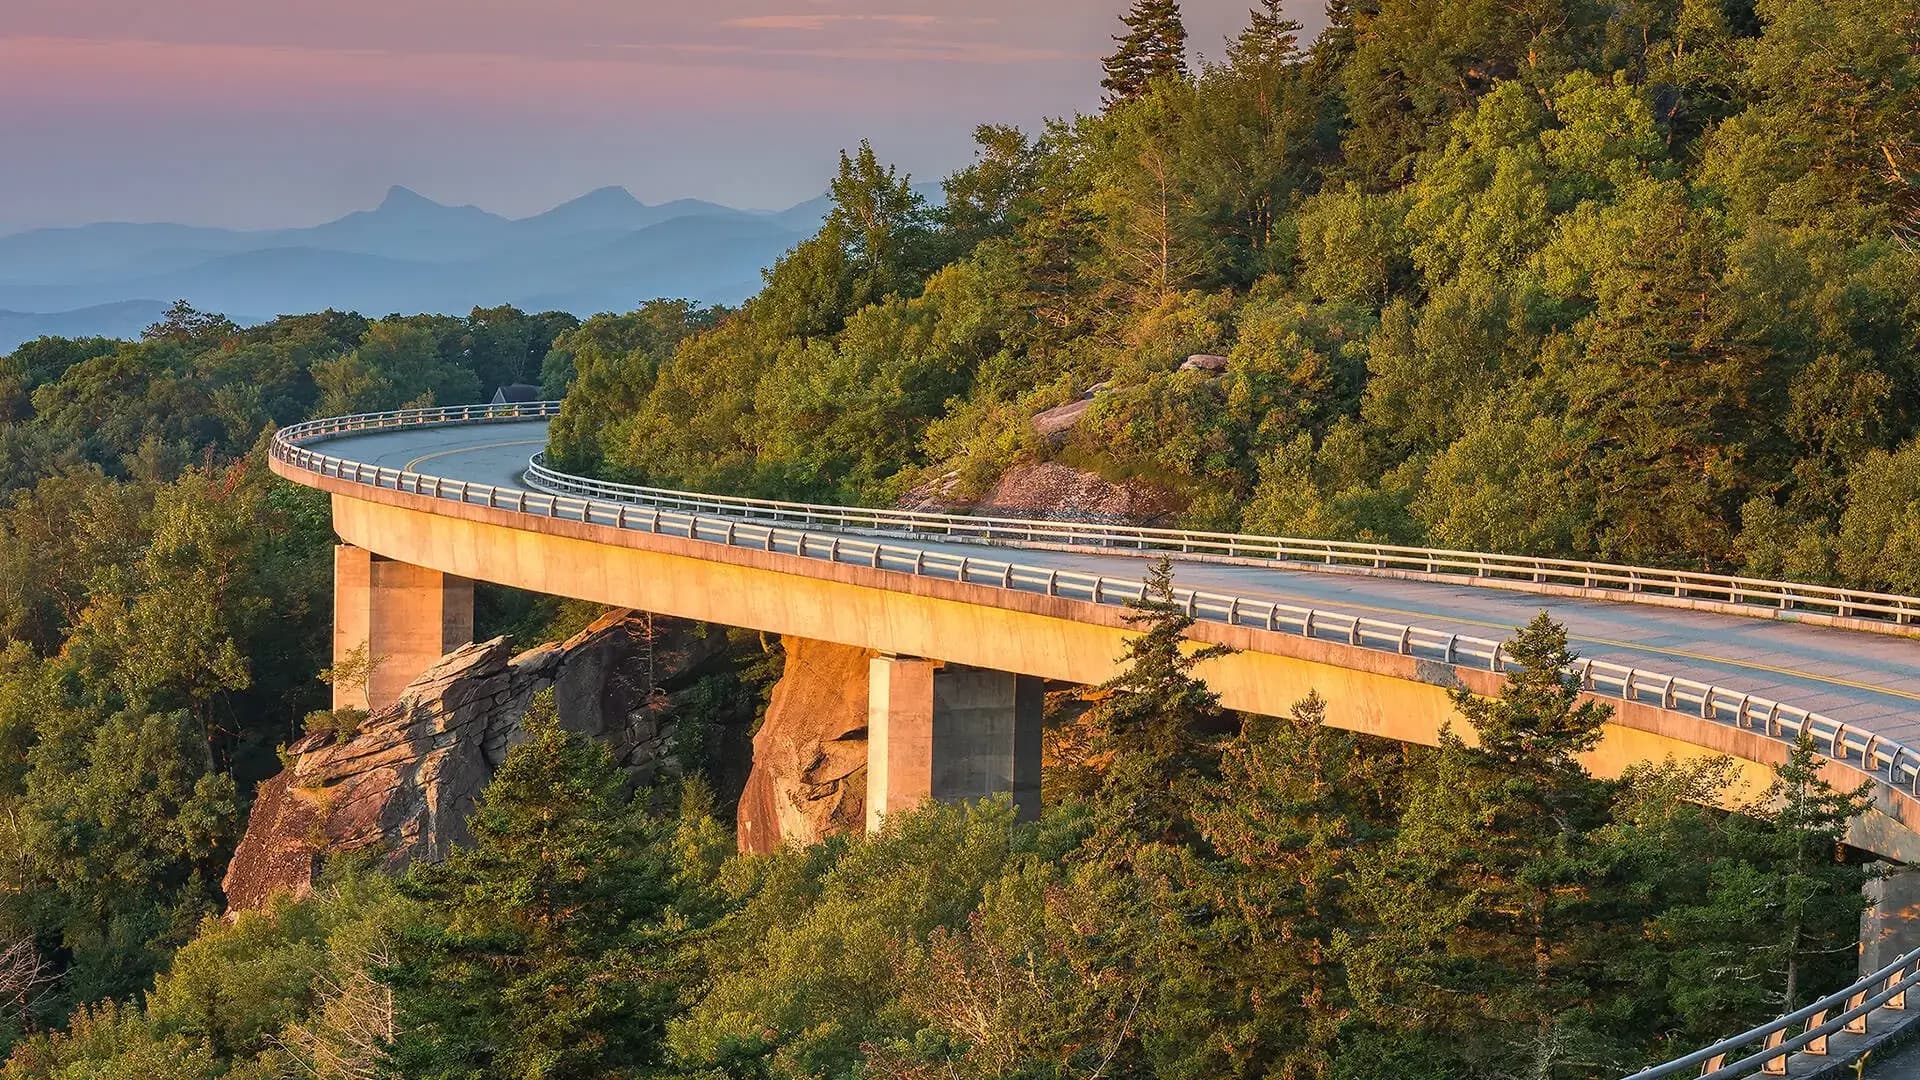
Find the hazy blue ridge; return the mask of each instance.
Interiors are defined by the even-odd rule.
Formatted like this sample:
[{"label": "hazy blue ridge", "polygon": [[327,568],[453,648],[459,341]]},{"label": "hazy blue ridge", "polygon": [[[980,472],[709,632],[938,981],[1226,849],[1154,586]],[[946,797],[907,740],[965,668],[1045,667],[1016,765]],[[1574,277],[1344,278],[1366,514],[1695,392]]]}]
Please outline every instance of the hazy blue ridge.
[{"label": "hazy blue ridge", "polygon": [[[397,312],[465,313],[474,307],[507,303],[534,310],[565,310],[581,316],[631,308],[643,300],[663,296],[736,305],[759,289],[762,269],[818,227],[832,203],[824,196],[781,211],[748,211],[693,198],[647,205],[622,187],[603,187],[529,217],[510,219],[473,206],[448,206],[396,185],[378,206],[307,228],[241,230],[167,223],[106,222],[74,227],[42,228],[0,236],[0,353],[39,336],[134,336],[175,298],[244,321],[335,307],[374,316]],[[923,191],[937,201],[938,185],[927,185]]]}]

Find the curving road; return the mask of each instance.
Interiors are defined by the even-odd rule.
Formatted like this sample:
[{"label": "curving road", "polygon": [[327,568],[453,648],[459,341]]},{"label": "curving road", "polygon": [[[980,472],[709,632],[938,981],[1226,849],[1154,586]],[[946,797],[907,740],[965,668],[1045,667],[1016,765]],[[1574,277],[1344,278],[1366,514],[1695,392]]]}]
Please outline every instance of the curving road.
[{"label": "curving road", "polygon": [[[1920,642],[1864,632],[1633,603],[1535,595],[1489,588],[1301,569],[1190,562],[1178,565],[1176,579],[1186,587],[1421,625],[1444,631],[1499,639],[1544,609],[1566,626],[1579,655],[1680,676],[1799,705],[1846,724],[1912,745],[1920,745]],[[530,456],[547,442],[545,420],[390,431],[328,439],[326,453],[367,464],[510,488],[519,487]],[[1138,579],[1142,560],[1132,555],[1024,549],[1017,560],[1026,565]],[[892,539],[889,544],[957,554],[977,553],[980,545]]]}]

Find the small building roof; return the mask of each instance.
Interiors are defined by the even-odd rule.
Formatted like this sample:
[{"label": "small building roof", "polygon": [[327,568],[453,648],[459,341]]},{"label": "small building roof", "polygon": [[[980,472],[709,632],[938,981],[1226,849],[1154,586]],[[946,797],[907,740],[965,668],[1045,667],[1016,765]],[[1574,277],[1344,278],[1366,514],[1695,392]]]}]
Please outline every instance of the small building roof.
[{"label": "small building roof", "polygon": [[512,384],[498,388],[492,399],[492,404],[521,404],[538,402],[540,393],[540,387],[528,384]]}]

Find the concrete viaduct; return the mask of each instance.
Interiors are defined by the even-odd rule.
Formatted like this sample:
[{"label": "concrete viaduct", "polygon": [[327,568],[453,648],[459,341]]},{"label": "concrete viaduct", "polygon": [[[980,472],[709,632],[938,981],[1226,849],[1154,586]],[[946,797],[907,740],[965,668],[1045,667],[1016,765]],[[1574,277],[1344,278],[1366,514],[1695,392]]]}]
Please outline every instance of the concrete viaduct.
[{"label": "concrete viaduct", "polygon": [[[1172,554],[1178,597],[1199,619],[1191,636],[1239,650],[1201,670],[1230,709],[1280,715],[1313,689],[1328,699],[1330,724],[1397,740],[1432,745],[1444,724],[1461,725],[1448,697],[1454,686],[1495,694],[1503,680],[1499,643],[1543,607],[1569,629],[1584,686],[1614,709],[1602,743],[1584,762],[1596,775],[1615,775],[1636,762],[1727,754],[1739,767],[1748,797],[1759,793],[1801,729],[1813,734],[1837,785],[1871,783],[1876,805],[1853,829],[1854,846],[1899,863],[1920,863],[1920,694],[1920,600],[1770,582],[1478,554],[759,502],[605,484],[548,470],[538,459],[554,404],[410,411],[318,421],[280,432],[271,465],[282,477],[330,493],[337,534],[335,659],[363,647],[384,660],[360,696],[345,690],[336,704],[381,707],[439,656],[472,637],[474,581],[871,649],[869,823],[893,808],[1009,791],[1024,812],[1038,811],[1040,681],[1096,684],[1112,676],[1126,636],[1124,601],[1139,595],[1145,555]],[[1919,874],[1893,878],[1863,948],[1863,971],[1881,966],[1902,922],[1920,917]]]}]

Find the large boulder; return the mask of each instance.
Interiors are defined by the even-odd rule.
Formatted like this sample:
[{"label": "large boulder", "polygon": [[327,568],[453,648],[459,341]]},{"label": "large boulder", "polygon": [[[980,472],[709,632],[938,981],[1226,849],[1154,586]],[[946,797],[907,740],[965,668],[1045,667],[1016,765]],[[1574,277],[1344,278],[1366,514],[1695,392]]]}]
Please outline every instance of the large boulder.
[{"label": "large boulder", "polygon": [[769,853],[787,844],[811,845],[829,836],[861,830],[865,822],[869,665],[874,654],[868,650],[787,636],[784,674],[775,688],[765,719],[753,742],[753,764],[737,814],[737,840],[742,851]]},{"label": "large boulder", "polygon": [[565,643],[542,646],[515,656],[505,638],[458,648],[416,679],[393,706],[365,718],[356,730],[315,732],[288,747],[289,767],[262,785],[224,882],[230,910],[255,908],[280,891],[309,892],[322,855],[366,850],[395,870],[417,860],[437,860],[468,839],[466,820],[511,746],[523,737],[522,721],[534,695],[551,687],[563,726],[604,741],[638,784],[649,784],[677,764],[668,752],[674,734],[671,708],[655,687],[710,660],[722,643],[692,625],[614,611]]},{"label": "large boulder", "polygon": [[1110,481],[1096,473],[1053,461],[1030,461],[1016,464],[1003,473],[992,489],[970,509],[973,514],[983,516],[1025,518],[1126,525],[1155,525],[1172,521],[1179,511],[1179,500],[1169,492],[1142,482]]}]

